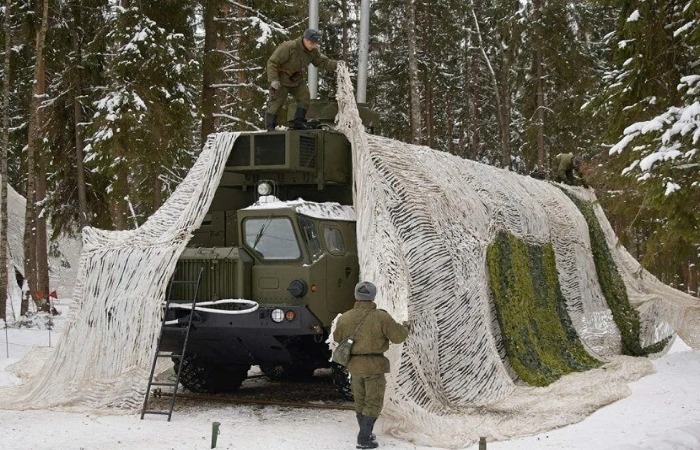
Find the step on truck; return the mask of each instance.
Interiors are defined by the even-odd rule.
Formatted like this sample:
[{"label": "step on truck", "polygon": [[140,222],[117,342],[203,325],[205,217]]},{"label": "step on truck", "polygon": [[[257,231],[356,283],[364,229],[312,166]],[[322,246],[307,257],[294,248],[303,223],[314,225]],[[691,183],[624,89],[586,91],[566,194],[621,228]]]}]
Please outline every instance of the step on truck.
[{"label": "step on truck", "polygon": [[[178,261],[174,279],[196,279],[203,268],[196,301],[208,305],[195,311],[180,376],[181,385],[193,392],[230,392],[236,390],[246,378],[251,365],[258,365],[263,373],[273,379],[302,380],[311,377],[317,368],[333,367],[335,383],[344,397],[350,396],[343,369],[331,364],[327,341],[333,319],[354,306],[353,292],[359,276],[354,211],[352,207],[352,176],[351,145],[344,135],[329,129],[326,123],[333,120],[337,106],[314,101],[310,115],[320,118],[316,129],[300,131],[244,132],[234,142],[219,185],[207,214]],[[168,309],[160,350],[178,353],[182,350],[190,308]],[[170,287],[172,302],[191,302],[197,285],[172,283]],[[364,110],[361,115],[367,127],[371,127],[374,116]],[[176,371],[180,358],[173,358]]]}]

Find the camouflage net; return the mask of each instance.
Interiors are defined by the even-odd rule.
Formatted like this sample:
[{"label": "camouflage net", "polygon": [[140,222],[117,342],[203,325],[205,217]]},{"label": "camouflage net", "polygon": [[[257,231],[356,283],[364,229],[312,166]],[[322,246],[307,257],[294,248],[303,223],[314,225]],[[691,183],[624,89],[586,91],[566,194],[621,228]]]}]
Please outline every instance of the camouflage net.
[{"label": "camouflage net", "polygon": [[[365,133],[357,111],[348,71],[342,65],[338,72],[339,129],[352,142],[361,279],[373,281],[378,287],[377,303],[399,320],[410,319],[414,325],[408,340],[401,346],[392,346],[388,354],[392,364],[381,427],[393,435],[421,444],[448,447],[464,447],[485,436],[492,440],[531,434],[579,421],[598,408],[629,394],[627,383],[654,371],[649,359],[623,356],[622,337],[599,280],[589,233],[589,222],[567,195],[581,197],[594,211],[611,257],[627,289],[630,304],[639,311],[637,339],[641,346],[664,345],[675,330],[697,349],[700,320],[697,299],[663,285],[646,272],[615,242],[614,234],[590,190],[555,185],[437,151]],[[555,333],[576,333],[568,349],[541,348],[540,373],[561,372],[537,384],[549,384],[543,388],[526,385],[508,360],[505,341],[547,338],[535,321],[518,336],[501,327],[488,280],[487,251],[501,233],[552,254],[542,266],[528,275],[529,267],[517,268],[529,278],[524,285],[551,274],[544,266],[555,266],[557,280],[549,279],[544,290],[558,284],[560,294],[553,293],[550,308],[562,308],[569,318],[558,317],[565,326]],[[577,353],[565,367],[560,358],[548,358],[557,351]],[[560,374],[597,365],[596,359],[607,363],[603,367],[566,375],[553,382]],[[550,324],[557,322],[549,308]],[[493,286],[504,280],[490,280]]]},{"label": "camouflage net", "polygon": [[0,408],[15,409],[55,409],[89,411],[107,410],[113,413],[130,413],[141,406],[160,328],[164,292],[179,256],[191,236],[191,232],[199,227],[208,209],[237,134],[212,135],[189,174],[162,207],[139,228],[127,231],[109,231],[87,228],[83,230],[83,246],[73,298],[73,308],[62,336],[55,349],[35,376],[22,385],[0,390]]},{"label": "camouflage net", "polygon": [[[649,359],[622,356],[622,337],[598,279],[587,219],[566,194],[586,200],[595,214],[612,259],[626,287],[629,302],[639,313],[639,342],[643,348],[663,341],[676,332],[693,347],[700,348],[700,312],[695,299],[669,288],[648,274],[620,247],[592,192],[579,188],[561,187],[422,147],[366,134],[359,118],[348,71],[341,63],[338,72],[339,129],[352,141],[356,190],[355,203],[362,278],[376,283],[379,289],[378,304],[400,320],[410,319],[415,325],[407,342],[388,352],[394,369],[389,378],[386,403],[380,426],[394,435],[423,444],[450,447],[465,447],[483,435],[493,440],[535,433],[578,421],[601,406],[628,395],[627,383],[653,371]],[[171,197],[144,225],[133,231],[115,232],[87,229],[74,295],[75,307],[58,346],[36,377],[23,385],[0,392],[0,408],[50,408],[131,412],[140,407],[160,325],[160,306],[168,279],[193,230],[199,227],[213,197],[236,134],[226,133],[211,136],[193,169]],[[563,376],[544,387],[526,386],[508,361],[503,334],[488,281],[487,250],[501,232],[529,246],[550,249],[540,274],[548,277],[547,290],[558,284],[560,291],[548,308],[555,308],[567,336],[574,330],[578,365],[594,365],[594,359],[606,362],[605,366]]]}]

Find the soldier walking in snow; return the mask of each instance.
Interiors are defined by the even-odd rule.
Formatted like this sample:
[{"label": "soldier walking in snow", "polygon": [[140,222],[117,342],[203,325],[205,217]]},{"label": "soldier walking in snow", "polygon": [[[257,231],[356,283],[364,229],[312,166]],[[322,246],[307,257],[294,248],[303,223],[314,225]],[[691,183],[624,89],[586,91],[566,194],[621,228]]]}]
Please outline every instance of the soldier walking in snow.
[{"label": "soldier walking in snow", "polygon": [[338,62],[329,58],[320,52],[318,48],[322,36],[317,30],[307,29],[302,37],[284,42],[278,46],[267,62],[267,74],[270,85],[270,98],[266,112],[266,126],[268,131],[274,130],[276,126],[276,115],[286,100],[288,93],[295,98],[297,105],[293,125],[293,129],[310,129],[305,123],[306,114],[310,101],[310,93],[304,78],[304,69],[310,64],[324,70],[335,70]]},{"label": "soldier walking in snow", "polygon": [[355,403],[356,415],[360,429],[357,441],[357,448],[364,449],[379,447],[372,433],[374,425],[382,409],[386,384],[385,373],[390,372],[390,362],[382,353],[388,350],[390,342],[398,344],[404,341],[409,334],[408,324],[398,324],[386,310],[378,309],[374,301],[376,294],[376,288],[371,282],[359,282],[355,288],[355,305],[353,309],[345,313],[338,319],[333,337],[336,342],[340,342],[354,334],[354,342],[347,368],[351,376],[351,385]]},{"label": "soldier walking in snow", "polygon": [[563,182],[570,185],[575,185],[579,184],[574,176],[574,170],[578,176],[581,185],[588,188],[588,186],[583,177],[581,170],[581,158],[578,156],[574,157],[574,153],[560,153],[555,158],[558,164],[558,166],[555,181],[559,182]]}]

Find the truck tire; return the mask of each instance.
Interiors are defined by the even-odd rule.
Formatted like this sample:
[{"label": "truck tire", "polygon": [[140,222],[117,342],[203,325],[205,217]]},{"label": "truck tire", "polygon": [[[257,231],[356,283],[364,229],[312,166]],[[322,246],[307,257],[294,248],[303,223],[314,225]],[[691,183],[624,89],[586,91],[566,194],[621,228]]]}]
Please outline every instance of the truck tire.
[{"label": "truck tire", "polygon": [[[182,372],[179,379],[181,385],[190,391],[197,393],[226,393],[236,391],[245,379],[250,368],[250,364],[224,364],[209,360],[204,359],[196,355],[186,355],[182,365]],[[173,358],[175,372],[177,372],[179,360]]]},{"label": "truck tire", "polygon": [[333,383],[341,397],[346,400],[350,401],[354,400],[348,373],[345,367],[335,363],[332,363],[332,371]]},{"label": "truck tire", "polygon": [[307,381],[312,378],[315,370],[315,366],[295,364],[284,364],[282,365],[266,365],[260,366],[261,371],[271,380],[276,381]]}]

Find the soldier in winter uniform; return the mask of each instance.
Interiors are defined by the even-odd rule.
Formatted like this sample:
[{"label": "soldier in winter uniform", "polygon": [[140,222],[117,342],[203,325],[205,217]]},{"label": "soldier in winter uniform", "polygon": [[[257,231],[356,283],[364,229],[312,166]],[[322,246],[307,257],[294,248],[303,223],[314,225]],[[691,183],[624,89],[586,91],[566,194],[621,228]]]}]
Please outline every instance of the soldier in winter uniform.
[{"label": "soldier in winter uniform", "polygon": [[307,29],[303,36],[296,39],[284,42],[278,46],[267,62],[267,74],[270,85],[270,100],[266,112],[266,124],[268,132],[274,130],[276,126],[276,115],[286,100],[288,94],[292,94],[297,103],[297,107],[294,118],[293,127],[297,129],[309,129],[305,122],[306,113],[310,102],[310,93],[304,78],[304,69],[310,64],[324,70],[336,70],[338,61],[330,59],[321,53],[318,48],[322,36],[317,30]]},{"label": "soldier in winter uniform", "polygon": [[588,187],[588,186],[583,177],[581,170],[581,158],[577,156],[575,158],[573,153],[560,153],[555,158],[558,164],[558,168],[556,174],[555,181],[559,182],[563,182],[570,185],[574,185],[579,184],[574,177],[574,170],[577,174],[580,182],[584,187]]},{"label": "soldier in winter uniform", "polygon": [[390,372],[390,362],[382,353],[388,350],[390,342],[398,344],[405,340],[409,332],[408,324],[398,324],[387,311],[377,308],[375,303],[376,287],[370,282],[359,282],[355,288],[355,305],[353,309],[345,313],[338,319],[333,338],[338,343],[351,336],[356,329],[351,355],[347,368],[351,376],[351,385],[355,403],[355,409],[360,430],[358,435],[357,448],[365,449],[379,447],[372,432],[375,423],[382,409],[386,384],[385,373]]}]

